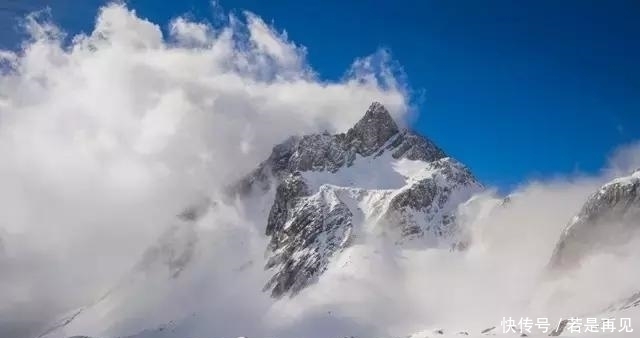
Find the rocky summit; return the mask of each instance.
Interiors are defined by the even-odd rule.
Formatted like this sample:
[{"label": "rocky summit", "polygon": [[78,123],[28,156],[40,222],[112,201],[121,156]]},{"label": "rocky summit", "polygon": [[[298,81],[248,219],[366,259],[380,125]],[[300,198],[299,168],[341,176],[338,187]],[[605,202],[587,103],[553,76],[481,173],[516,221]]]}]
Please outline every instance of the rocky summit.
[{"label": "rocky summit", "polygon": [[399,245],[440,246],[455,246],[461,239],[455,223],[455,211],[458,205],[482,188],[467,168],[449,157],[431,141],[408,130],[400,130],[390,114],[382,104],[374,102],[356,124],[345,133],[332,135],[327,133],[295,136],[274,147],[270,156],[232,189],[241,198],[253,195],[274,195],[273,202],[265,220],[265,232],[269,239],[269,256],[265,267],[273,271],[273,276],[264,287],[276,298],[287,293],[293,295],[317,279],[326,268],[331,258],[338,254],[360,236],[385,236]]}]

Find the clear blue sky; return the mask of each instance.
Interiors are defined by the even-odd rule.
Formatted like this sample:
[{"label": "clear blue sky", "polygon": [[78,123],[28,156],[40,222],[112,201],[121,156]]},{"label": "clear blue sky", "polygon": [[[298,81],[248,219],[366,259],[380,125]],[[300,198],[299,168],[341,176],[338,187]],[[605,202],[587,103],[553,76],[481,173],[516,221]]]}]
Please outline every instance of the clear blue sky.
[{"label": "clear blue sky", "polygon": [[[431,138],[453,156],[468,165],[483,182],[507,190],[526,180],[576,173],[593,173],[603,166],[607,156],[616,146],[640,139],[640,1],[581,1],[445,1],[313,0],[303,1],[223,0],[219,3],[227,10],[250,10],[287,32],[292,40],[307,47],[310,64],[326,79],[339,79],[355,58],[370,54],[380,47],[388,47],[406,71],[411,88],[424,93],[424,101],[417,101],[420,114],[412,127]],[[17,40],[11,17],[47,5],[52,8],[55,20],[68,31],[89,30],[101,0],[0,0],[0,47],[12,46]],[[211,18],[209,0],[160,1],[154,0],[130,0],[128,5],[156,23],[166,24],[171,17],[186,13],[200,19]]]}]

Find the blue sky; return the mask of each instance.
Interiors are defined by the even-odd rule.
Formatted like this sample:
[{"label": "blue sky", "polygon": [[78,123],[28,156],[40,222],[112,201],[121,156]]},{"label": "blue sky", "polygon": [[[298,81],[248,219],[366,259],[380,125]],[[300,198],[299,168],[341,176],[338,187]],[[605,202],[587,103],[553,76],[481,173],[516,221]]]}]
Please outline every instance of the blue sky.
[{"label": "blue sky", "polygon": [[[219,4],[226,10],[251,10],[280,30],[286,30],[291,40],[307,47],[309,63],[326,79],[339,79],[355,58],[370,54],[381,47],[388,48],[407,74],[420,116],[413,122],[413,128],[434,140],[450,154],[469,166],[482,182],[508,190],[528,180],[583,173],[595,173],[604,165],[608,154],[618,146],[640,139],[640,1],[406,1],[353,0],[293,1],[225,0]],[[101,0],[68,0],[0,0],[0,47],[11,48],[19,41],[14,18],[47,5],[51,8],[55,21],[72,33],[90,28]],[[208,0],[163,1],[149,0],[130,0],[128,5],[153,22],[165,24],[173,17],[186,13],[198,19],[211,19],[211,7]]]}]

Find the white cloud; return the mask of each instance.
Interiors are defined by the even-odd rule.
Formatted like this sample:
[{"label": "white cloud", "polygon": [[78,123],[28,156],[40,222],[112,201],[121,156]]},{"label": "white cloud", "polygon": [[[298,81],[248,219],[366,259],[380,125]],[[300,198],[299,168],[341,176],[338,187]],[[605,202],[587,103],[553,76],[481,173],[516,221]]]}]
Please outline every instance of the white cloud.
[{"label": "white cloud", "polygon": [[305,52],[304,48],[298,47],[288,41],[286,32],[279,34],[271,27],[264,23],[261,18],[250,12],[245,12],[247,19],[247,26],[251,43],[255,46],[256,50],[263,54],[264,57],[270,59],[278,65],[285,68],[295,69],[299,72],[304,70],[304,64],[301,62],[304,61]]},{"label": "white cloud", "polygon": [[181,17],[178,17],[170,23],[170,30],[171,36],[179,42],[187,46],[191,45],[196,46],[206,47],[206,44],[212,40],[212,34],[214,34],[211,27],[207,24],[188,21]]},{"label": "white cloud", "polygon": [[626,176],[636,170],[640,169],[640,142],[636,141],[619,147],[612,153],[608,160],[608,163],[604,174],[608,177],[612,178],[615,177]]},{"label": "white cloud", "polygon": [[[29,16],[24,24],[30,36],[20,51],[1,51],[0,100],[0,226],[4,249],[0,262],[0,269],[11,272],[0,275],[0,328],[0,337],[34,328],[60,311],[85,303],[112,285],[180,210],[202,192],[214,190],[248,172],[269,153],[272,146],[292,134],[327,130],[340,132],[354,123],[374,99],[385,103],[398,120],[408,111],[406,91],[400,82],[362,74],[335,82],[319,81],[305,60],[306,51],[250,12],[243,18],[231,17],[228,25],[214,29],[211,25],[178,17],[169,24],[169,36],[164,36],[158,25],[142,18],[121,4],[112,4],[101,8],[92,32],[74,37],[68,46],[63,41],[64,33],[41,14]],[[387,67],[388,60],[381,60],[380,69]]]}]

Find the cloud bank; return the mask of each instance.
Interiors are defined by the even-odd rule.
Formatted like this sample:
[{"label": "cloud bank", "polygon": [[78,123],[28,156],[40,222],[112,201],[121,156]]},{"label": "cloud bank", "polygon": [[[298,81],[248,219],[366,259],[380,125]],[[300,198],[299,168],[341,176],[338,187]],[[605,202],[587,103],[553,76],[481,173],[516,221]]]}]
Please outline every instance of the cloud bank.
[{"label": "cloud bank", "polygon": [[124,273],[181,209],[249,171],[270,152],[271,147],[290,135],[327,130],[331,132],[342,131],[354,123],[373,99],[384,102],[400,121],[409,110],[407,91],[388,52],[382,50],[354,62],[341,81],[322,81],[306,60],[306,50],[252,13],[229,15],[220,27],[179,17],[163,29],[120,4],[110,4],[100,9],[92,32],[70,37],[48,20],[46,13],[33,13],[23,21],[29,36],[20,50],[0,52],[0,199],[0,237],[3,243],[0,259],[0,333],[1,337],[19,337],[32,334],[54,315],[94,299]]}]

